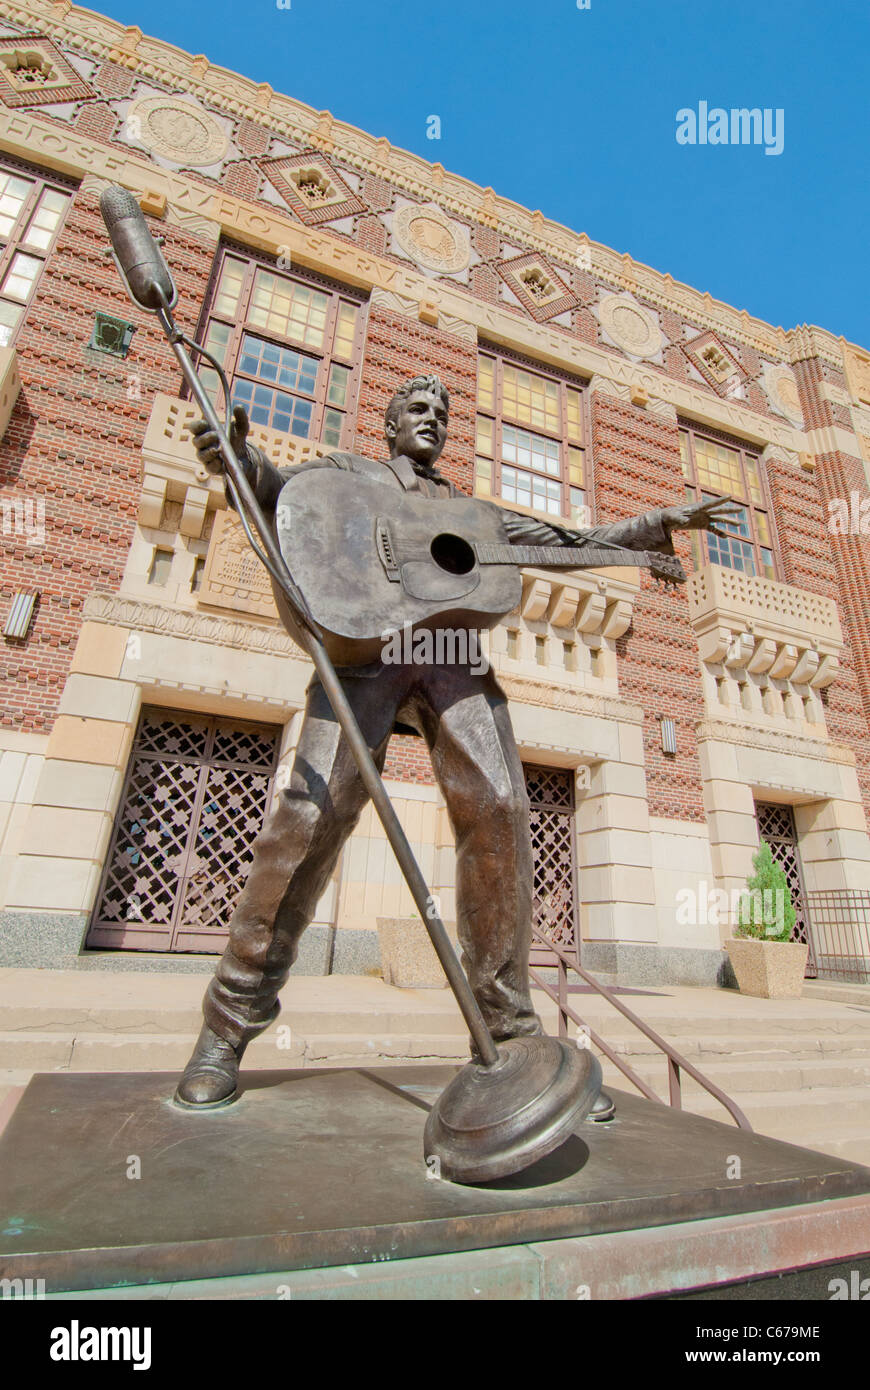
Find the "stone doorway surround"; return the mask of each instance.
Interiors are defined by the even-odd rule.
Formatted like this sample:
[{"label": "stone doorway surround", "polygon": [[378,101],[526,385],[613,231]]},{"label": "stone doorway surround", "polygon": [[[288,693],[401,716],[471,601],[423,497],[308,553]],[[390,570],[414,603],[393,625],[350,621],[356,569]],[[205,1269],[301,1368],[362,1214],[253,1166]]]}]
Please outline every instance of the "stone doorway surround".
[{"label": "stone doorway surround", "polygon": [[[689,616],[697,637],[706,713],[697,730],[704,799],[715,884],[729,894],[744,887],[758,843],[755,801],[787,804],[793,808],[807,890],[870,888],[870,845],[853,752],[829,738],[822,692],[837,679],[843,637],[836,605],[832,600],[789,585],[709,565],[689,578]],[[719,927],[723,941],[732,928],[725,922]]]}]

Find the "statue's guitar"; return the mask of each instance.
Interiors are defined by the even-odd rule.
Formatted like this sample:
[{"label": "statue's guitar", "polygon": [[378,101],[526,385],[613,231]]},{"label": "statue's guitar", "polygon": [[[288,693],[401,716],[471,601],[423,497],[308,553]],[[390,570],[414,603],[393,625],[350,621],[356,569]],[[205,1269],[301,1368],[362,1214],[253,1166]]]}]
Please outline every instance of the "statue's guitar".
[{"label": "statue's guitar", "polygon": [[[520,603],[522,585],[519,566],[565,569],[640,565],[670,583],[684,582],[685,575],[678,557],[592,541],[574,547],[510,545],[499,506],[473,498],[434,499],[403,492],[362,475],[327,469],[307,471],[285,482],[276,507],[277,534],[282,554],[322,633],[324,644],[336,665],[363,665],[380,657],[386,634],[404,628],[489,629]],[[294,634],[294,621],[278,591],[275,597],[285,625]]]}]

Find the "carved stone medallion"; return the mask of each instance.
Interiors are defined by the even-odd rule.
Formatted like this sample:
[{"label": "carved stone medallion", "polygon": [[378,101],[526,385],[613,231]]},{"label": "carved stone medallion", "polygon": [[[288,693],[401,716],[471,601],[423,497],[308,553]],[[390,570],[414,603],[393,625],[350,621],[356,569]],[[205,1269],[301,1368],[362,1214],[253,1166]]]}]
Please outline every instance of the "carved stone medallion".
[{"label": "carved stone medallion", "polygon": [[465,269],[469,264],[470,254],[469,242],[462,229],[450,221],[436,204],[423,205],[406,205],[396,213],[393,222],[393,231],[400,248],[421,266],[444,273],[455,273]]},{"label": "carved stone medallion", "polygon": [[602,299],[598,307],[598,317],[602,329],[613,344],[632,356],[639,358],[652,358],[660,352],[662,338],[660,329],[655,316],[627,295],[611,294]]},{"label": "carved stone medallion", "polygon": [[847,381],[854,399],[870,405],[870,355],[848,345],[844,350],[844,359]]},{"label": "carved stone medallion", "polygon": [[799,427],[803,427],[804,417],[799,397],[796,380],[792,372],[785,366],[766,365],[763,374],[763,384],[773,410]]},{"label": "carved stone medallion", "polygon": [[226,153],[228,141],[225,133],[218,123],[205,111],[189,102],[170,96],[152,96],[135,101],[131,107],[126,123],[133,137],[149,148],[152,152],[178,164],[202,167],[218,163]]}]

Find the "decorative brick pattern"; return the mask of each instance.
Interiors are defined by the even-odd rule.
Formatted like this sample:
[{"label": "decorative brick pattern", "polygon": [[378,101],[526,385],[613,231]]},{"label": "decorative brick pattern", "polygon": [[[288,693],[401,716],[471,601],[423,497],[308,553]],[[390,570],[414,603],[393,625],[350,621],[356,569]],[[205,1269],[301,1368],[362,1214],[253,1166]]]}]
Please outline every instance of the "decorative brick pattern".
[{"label": "decorative brick pattern", "polygon": [[536,321],[543,322],[574,307],[577,301],[576,297],[553,267],[542,257],[534,252],[496,263],[495,269],[530,314]]},{"label": "decorative brick pattern", "polygon": [[[645,575],[629,632],[618,640],[620,694],[644,707],[643,733],[650,815],[702,821],[704,816],[695,726],[703,714],[696,642],[689,623],[685,590],[663,588]],[[597,391],[592,402],[592,446],[598,523],[620,520],[653,508],[671,505],[684,492],[677,425]],[[666,714],[677,723],[677,756],[666,756],[661,748],[660,718]],[[684,539],[677,537],[677,547],[684,559],[689,549]]]},{"label": "decorative brick pattern", "polygon": [[101,66],[94,78],[94,86],[97,91],[108,98],[127,98],[131,93],[135,83],[135,74],[113,62],[109,61]]},{"label": "decorative brick pattern", "polygon": [[76,101],[93,96],[93,90],[48,37],[37,33],[0,37],[0,99],[8,107],[19,108],[48,103]]},{"label": "decorative brick pattern", "polygon": [[[291,211],[305,223],[312,225],[344,218],[364,211],[365,205],[350,189],[336,170],[322,154],[309,152],[294,156],[259,162],[262,171],[284,199]],[[310,187],[315,195],[311,201],[304,194],[305,187]]]},{"label": "decorative brick pattern", "polygon": [[238,123],[235,135],[235,141],[245,155],[254,158],[263,156],[267,151],[271,142],[269,130],[245,117],[241,117]]},{"label": "decorative brick pattern", "polygon": [[585,342],[595,344],[598,338],[598,326],[597,321],[589,308],[582,306],[572,312],[572,327],[576,336]]},{"label": "decorative brick pattern", "polygon": [[421,784],[434,784],[434,777],[428,749],[422,738],[405,735],[394,735],[389,746],[384,772],[385,778]]},{"label": "decorative brick pattern", "polygon": [[232,193],[236,196],[248,199],[256,198],[260,186],[261,178],[259,170],[255,165],[247,161],[239,161],[229,164],[226,168],[223,181],[227,191]]},{"label": "decorative brick pattern", "polygon": [[80,108],[73,122],[77,130],[86,135],[103,140],[111,140],[115,134],[118,124],[118,119],[112,107],[108,102],[88,102]]},{"label": "decorative brick pattern", "polygon": [[[45,501],[46,544],[27,546],[25,537],[0,537],[0,592],[5,613],[17,588],[39,589],[42,599],[26,644],[0,647],[0,721],[9,728],[46,732],[52,725],[80,626],[83,601],[93,589],[118,589],[133,532],[140,488],[142,440],[155,391],[179,392],[180,377],[153,317],[140,314],[128,302],[112,262],[104,256],[105,234],[94,197],[77,195],[17,342],[22,388],[4,439],[0,472],[1,493]],[[209,249],[175,228],[162,228],[180,292],[179,318],[184,331],[192,333],[212,262]],[[137,323],[129,358],[119,361],[87,349],[96,306]]]},{"label": "decorative brick pattern", "polygon": [[473,266],[470,272],[470,286],[473,294],[477,297],[490,303],[497,304],[500,299],[500,281],[493,269],[487,265]]},{"label": "decorative brick pattern", "polygon": [[356,237],[358,244],[366,250],[378,255],[382,255],[386,253],[388,238],[387,229],[379,218],[373,215],[360,217],[356,229]]},{"label": "decorative brick pattern", "polygon": [[865,568],[863,578],[863,607],[860,556],[863,545],[866,564],[867,540],[828,536],[826,498],[841,494],[847,482],[859,488],[859,462],[851,472],[844,473],[836,457],[820,459],[812,476],[773,457],[766,467],[786,582],[837,601],[847,645],[841,657],[840,678],[824,695],[827,725],[832,738],[847,745],[855,753],[865,809],[870,819],[870,742],[867,723],[870,706],[866,693],[870,677],[867,654],[870,649],[870,589]]}]

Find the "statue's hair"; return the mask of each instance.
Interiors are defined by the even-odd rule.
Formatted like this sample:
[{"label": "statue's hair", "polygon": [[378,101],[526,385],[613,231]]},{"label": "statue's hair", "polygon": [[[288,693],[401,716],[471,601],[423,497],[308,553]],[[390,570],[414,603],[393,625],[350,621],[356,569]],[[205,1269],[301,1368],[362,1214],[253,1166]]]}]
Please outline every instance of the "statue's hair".
[{"label": "statue's hair", "polygon": [[427,391],[433,394],[440,395],[445,407],[449,412],[449,394],[437,375],[427,375],[417,377],[404,383],[396,392],[387,406],[385,413],[385,424],[391,421],[396,422],[404,404],[411,395],[420,391]]}]

